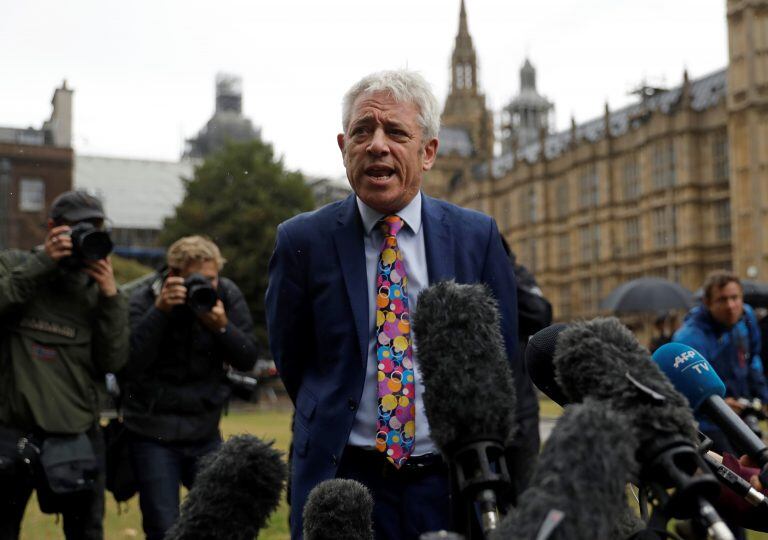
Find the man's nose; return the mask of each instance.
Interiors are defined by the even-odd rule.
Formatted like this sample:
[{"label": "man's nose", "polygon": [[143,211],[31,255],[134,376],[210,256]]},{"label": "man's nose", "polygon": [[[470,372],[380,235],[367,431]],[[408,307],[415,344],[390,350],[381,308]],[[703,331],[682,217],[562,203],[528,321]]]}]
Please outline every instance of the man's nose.
[{"label": "man's nose", "polygon": [[373,133],[367,151],[375,155],[380,155],[388,153],[388,144],[386,136],[382,128],[377,128]]}]

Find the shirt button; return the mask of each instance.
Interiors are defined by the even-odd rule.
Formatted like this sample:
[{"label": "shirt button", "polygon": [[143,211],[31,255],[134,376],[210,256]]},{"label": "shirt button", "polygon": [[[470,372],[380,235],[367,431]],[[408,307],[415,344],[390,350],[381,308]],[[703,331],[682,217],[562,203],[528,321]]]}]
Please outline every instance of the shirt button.
[{"label": "shirt button", "polygon": [[349,410],[353,411],[356,410],[357,406],[357,402],[351,398],[348,401]]}]

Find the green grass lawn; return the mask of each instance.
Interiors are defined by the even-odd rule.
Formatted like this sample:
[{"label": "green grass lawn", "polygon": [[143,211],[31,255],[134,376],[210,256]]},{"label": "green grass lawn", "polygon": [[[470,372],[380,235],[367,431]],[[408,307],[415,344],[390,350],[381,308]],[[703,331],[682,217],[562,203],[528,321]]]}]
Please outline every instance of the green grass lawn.
[{"label": "green grass lawn", "polygon": [[[225,439],[232,434],[247,433],[252,434],[266,440],[275,440],[275,446],[286,453],[290,438],[290,410],[273,410],[253,409],[246,411],[233,411],[222,419],[222,431]],[[141,525],[141,514],[138,503],[138,497],[134,497],[121,505],[119,510],[111,494],[107,493],[104,526],[106,540],[124,540],[144,537]],[[65,538],[55,515],[47,515],[40,512],[36,501],[33,497],[27,507],[21,534],[21,540],[44,540]],[[267,528],[263,530],[259,536],[259,540],[288,540],[290,535],[287,521],[288,505],[284,501],[272,516]]]},{"label": "green grass lawn", "polygon": [[[277,448],[287,452],[290,436],[290,411],[284,410],[255,409],[232,412],[222,420],[222,430],[225,438],[233,434],[248,433],[267,440],[274,439]],[[106,540],[120,540],[144,537],[141,527],[141,517],[137,496],[121,506],[120,511],[108,492],[104,525]],[[22,540],[34,540],[63,539],[63,534],[55,516],[41,514],[34,498],[27,508],[21,536]],[[289,531],[287,519],[288,505],[284,501],[271,518],[267,526],[259,536],[259,540],[289,540]],[[562,410],[559,406],[548,400],[541,400],[541,415],[547,417],[558,417]],[[768,540],[768,534],[749,532],[748,540]]]}]

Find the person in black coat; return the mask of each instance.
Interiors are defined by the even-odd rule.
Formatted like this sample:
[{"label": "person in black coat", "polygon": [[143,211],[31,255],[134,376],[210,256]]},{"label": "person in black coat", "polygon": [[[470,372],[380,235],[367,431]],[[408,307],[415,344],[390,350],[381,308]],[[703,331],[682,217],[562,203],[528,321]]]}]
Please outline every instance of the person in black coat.
[{"label": "person in black coat", "polygon": [[[518,325],[518,345],[521,358],[525,358],[525,348],[530,337],[552,323],[553,315],[551,303],[545,298],[532,273],[524,266],[518,262],[506,239],[502,235],[501,240],[515,274],[517,293]],[[520,398],[529,402],[529,408],[535,408],[535,413],[523,419],[518,429],[519,433],[527,433],[526,437],[516,436],[506,450],[506,458],[514,488],[509,500],[503,499],[502,504],[517,505],[516,494],[520,494],[527,488],[536,464],[540,446],[539,425],[539,409],[536,392],[530,391]],[[523,363],[525,376],[527,376],[527,366]],[[525,383],[532,386],[532,382],[529,380]]]},{"label": "person in black coat", "polygon": [[253,322],[243,295],[232,281],[218,275],[224,261],[217,246],[205,237],[191,236],[182,238],[173,244],[167,252],[168,271],[133,291],[130,302],[131,347],[129,364],[122,375],[124,391],[123,412],[125,425],[131,434],[132,459],[137,478],[144,530],[148,540],[162,539],[179,515],[179,485],[192,486],[200,458],[217,449],[221,443],[219,422],[222,410],[230,395],[230,388],[226,381],[227,366],[246,371],[253,367],[257,358],[257,347],[252,335]]}]

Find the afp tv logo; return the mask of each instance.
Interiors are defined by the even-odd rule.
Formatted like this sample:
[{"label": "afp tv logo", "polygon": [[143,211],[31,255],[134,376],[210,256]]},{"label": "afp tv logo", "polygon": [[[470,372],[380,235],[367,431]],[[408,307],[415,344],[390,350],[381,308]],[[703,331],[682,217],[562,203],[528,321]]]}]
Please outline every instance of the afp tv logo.
[{"label": "afp tv logo", "polygon": [[709,363],[704,359],[700,357],[697,361],[687,367],[686,364],[690,361],[696,359],[697,355],[696,351],[692,350],[688,350],[675,357],[673,367],[676,369],[680,369],[682,365],[684,370],[689,367],[694,370],[697,374],[701,374],[703,372],[709,372],[710,368]]}]

